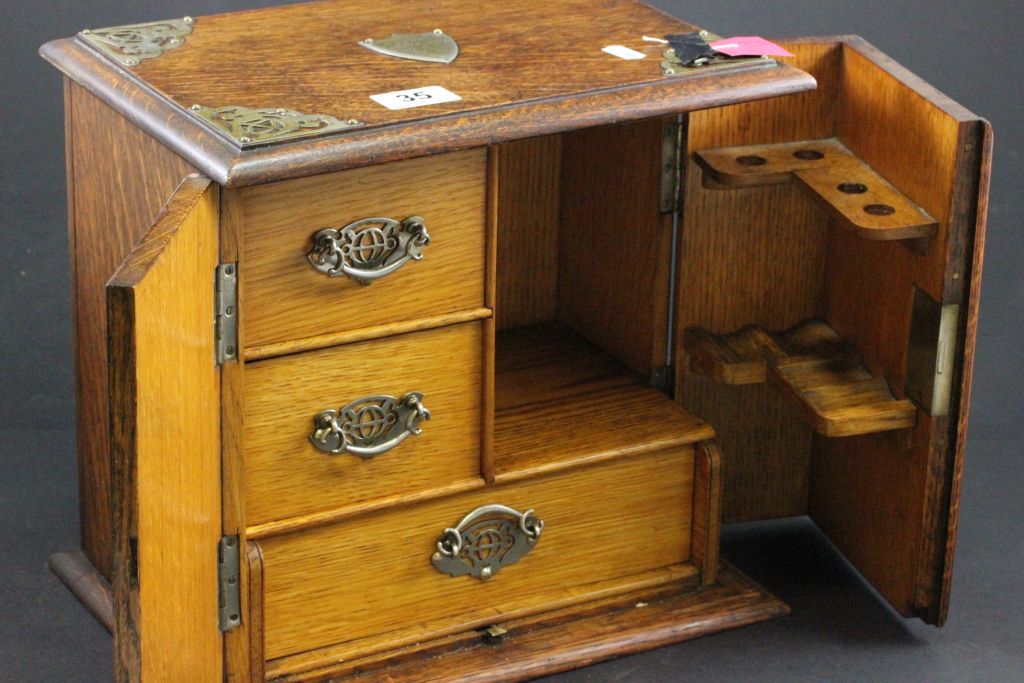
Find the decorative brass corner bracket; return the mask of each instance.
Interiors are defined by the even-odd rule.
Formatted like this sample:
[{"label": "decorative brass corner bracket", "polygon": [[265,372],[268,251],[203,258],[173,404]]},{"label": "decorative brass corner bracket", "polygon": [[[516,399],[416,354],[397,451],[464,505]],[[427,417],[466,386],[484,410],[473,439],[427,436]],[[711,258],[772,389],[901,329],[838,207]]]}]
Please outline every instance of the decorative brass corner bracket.
[{"label": "decorative brass corner bracket", "polygon": [[120,64],[127,67],[137,66],[144,60],[158,57],[168,50],[180,47],[185,43],[185,37],[192,32],[194,21],[192,17],[170,20],[81,31],[79,36],[94,47]]},{"label": "decorative brass corner bracket", "polygon": [[226,134],[243,148],[285,140],[290,140],[324,134],[364,126],[363,122],[355,119],[340,120],[328,115],[308,114],[280,108],[252,108],[233,106],[213,108],[195,104],[190,107],[189,111],[215,127],[221,134]]}]

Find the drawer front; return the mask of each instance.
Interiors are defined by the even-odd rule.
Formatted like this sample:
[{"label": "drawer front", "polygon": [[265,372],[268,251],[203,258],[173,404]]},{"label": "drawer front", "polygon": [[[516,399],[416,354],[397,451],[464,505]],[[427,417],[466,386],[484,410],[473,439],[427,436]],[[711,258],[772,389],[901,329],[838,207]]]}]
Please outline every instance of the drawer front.
[{"label": "drawer front", "polygon": [[[689,559],[692,510],[693,450],[689,447],[564,472],[520,483],[495,486],[410,507],[355,518],[336,525],[259,541],[264,554],[265,646],[268,659],[393,632],[410,639],[447,629],[497,622],[512,612],[539,611],[571,596],[586,596],[599,590],[595,584],[677,564]],[[438,540],[473,510],[496,503],[524,513],[531,508],[544,527],[538,541],[514,563],[503,567],[485,581],[471,575],[451,576],[435,567]]]},{"label": "drawer front", "polygon": [[246,346],[253,347],[479,308],[484,303],[485,179],[486,151],[482,149],[386,164],[238,190],[232,201],[244,227],[244,249],[241,269]]},{"label": "drawer front", "polygon": [[483,338],[482,323],[474,322],[246,364],[245,440],[246,517],[250,526],[377,499],[403,495],[479,477],[480,459]]}]

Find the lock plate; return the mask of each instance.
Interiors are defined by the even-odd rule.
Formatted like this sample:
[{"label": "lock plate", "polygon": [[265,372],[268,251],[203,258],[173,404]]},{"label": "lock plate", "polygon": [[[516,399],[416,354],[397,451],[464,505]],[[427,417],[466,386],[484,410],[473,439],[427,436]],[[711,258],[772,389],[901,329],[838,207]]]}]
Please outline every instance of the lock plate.
[{"label": "lock plate", "polygon": [[959,315],[959,304],[942,305],[921,289],[915,289],[907,359],[905,394],[933,417],[948,416],[951,403],[957,346],[957,338]]}]

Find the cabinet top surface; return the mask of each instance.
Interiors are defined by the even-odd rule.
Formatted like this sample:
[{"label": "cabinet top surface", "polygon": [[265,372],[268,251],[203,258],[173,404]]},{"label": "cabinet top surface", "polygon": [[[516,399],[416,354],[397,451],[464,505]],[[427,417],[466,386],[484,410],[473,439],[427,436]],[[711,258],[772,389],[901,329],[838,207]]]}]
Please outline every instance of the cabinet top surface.
[{"label": "cabinet top surface", "polygon": [[[641,37],[690,32],[696,28],[633,0],[512,0],[484,6],[462,0],[434,0],[430,3],[328,1],[88,31],[44,46],[43,56],[222,184],[243,184],[515,138],[810,89],[815,83],[806,74],[770,61],[668,76],[661,68],[663,45],[643,41]],[[437,29],[456,41],[459,55],[449,63],[417,61],[372,51],[363,41],[388,49],[391,34],[419,34],[428,48],[446,46]],[[439,85],[460,99],[391,110],[370,96]],[[623,59],[601,51],[608,45],[624,45],[646,56],[641,59]],[[302,171],[302,153],[317,153],[324,168]],[[390,98],[393,105],[411,104],[407,98]],[[273,157],[276,170],[268,171],[264,162]]]}]

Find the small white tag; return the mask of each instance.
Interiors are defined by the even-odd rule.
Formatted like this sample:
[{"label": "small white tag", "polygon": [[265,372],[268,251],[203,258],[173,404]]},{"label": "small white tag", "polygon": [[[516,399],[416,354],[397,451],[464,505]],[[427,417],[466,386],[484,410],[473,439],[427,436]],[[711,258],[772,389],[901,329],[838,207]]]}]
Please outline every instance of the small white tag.
[{"label": "small white tag", "polygon": [[416,88],[380,94],[370,95],[371,99],[391,110],[398,110],[462,100],[461,97],[440,86],[428,86],[420,88]]},{"label": "small white tag", "polygon": [[629,48],[622,45],[610,45],[602,48],[602,51],[611,55],[627,60],[637,60],[646,58],[646,54]]}]

